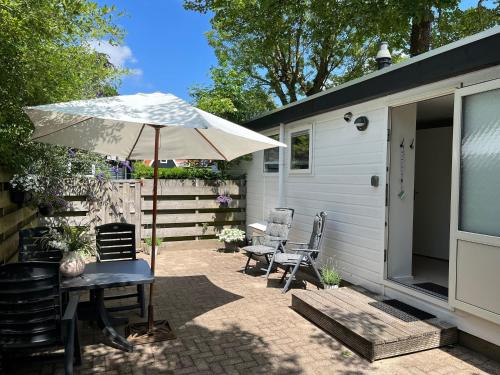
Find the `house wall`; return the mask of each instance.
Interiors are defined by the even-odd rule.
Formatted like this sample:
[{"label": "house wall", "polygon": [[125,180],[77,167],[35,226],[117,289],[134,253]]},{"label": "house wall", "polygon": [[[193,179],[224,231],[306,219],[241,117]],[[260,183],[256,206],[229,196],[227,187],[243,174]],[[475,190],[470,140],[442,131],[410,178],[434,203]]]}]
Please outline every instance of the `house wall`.
[{"label": "house wall", "polygon": [[[346,279],[373,289],[380,289],[380,282],[382,278],[384,241],[386,144],[387,132],[387,109],[383,107],[364,110],[363,105],[351,109],[354,115],[353,120],[348,124],[343,117],[345,111],[338,111],[316,118],[312,121],[304,121],[285,126],[285,140],[289,141],[290,133],[312,123],[312,172],[307,174],[295,174],[289,170],[289,149],[285,153],[285,205],[296,209],[290,238],[295,241],[308,241],[314,215],[319,211],[326,211],[328,216],[321,259],[322,263],[332,258]],[[263,221],[271,208],[276,207],[278,200],[278,175],[263,174],[263,152],[253,153],[253,160],[247,164],[247,223]],[[362,115],[366,116],[370,119],[368,129],[362,133],[353,125],[354,118]],[[372,174],[380,177],[380,187],[371,187],[370,182]],[[269,134],[277,133],[278,129],[264,133]]]},{"label": "house wall", "polygon": [[[453,93],[456,88],[494,79],[500,78],[500,67],[493,68],[420,87],[403,92],[285,125],[287,144],[290,131],[304,124],[313,124],[313,134],[312,173],[305,175],[294,175],[285,170],[285,205],[295,208],[296,212],[290,236],[292,240],[307,241],[314,213],[323,210],[327,211],[328,217],[321,258],[321,262],[334,258],[342,275],[346,280],[428,311],[457,325],[459,329],[500,346],[500,325],[456,309],[452,310],[449,304],[385,279],[384,251],[387,241],[385,222],[386,218],[385,193],[387,158],[387,129],[389,108]],[[253,160],[245,165],[247,173],[247,224],[257,221],[264,221],[268,211],[278,203],[278,176],[264,176],[262,162],[263,151],[253,154]],[[353,112],[353,118],[363,115],[368,117],[370,122],[366,132],[358,132],[352,122],[347,124],[342,117],[346,112]],[[380,180],[379,187],[370,187],[371,175],[378,175]],[[285,153],[285,166],[289,165],[289,149]]]}]

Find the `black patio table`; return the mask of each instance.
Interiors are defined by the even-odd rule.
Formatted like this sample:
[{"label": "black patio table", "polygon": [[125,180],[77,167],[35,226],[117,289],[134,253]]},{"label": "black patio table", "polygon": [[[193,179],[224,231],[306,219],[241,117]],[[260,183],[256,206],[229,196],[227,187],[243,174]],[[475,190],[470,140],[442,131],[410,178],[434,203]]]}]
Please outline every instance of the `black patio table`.
[{"label": "black patio table", "polygon": [[104,289],[109,288],[153,283],[154,277],[148,264],[145,260],[141,259],[135,260],[125,260],[88,263],[82,275],[76,277],[63,279],[61,286],[63,290],[70,292],[88,290],[95,290],[95,300],[88,303],[92,316],[97,322],[102,331],[110,340],[113,345],[122,350],[127,351],[133,351],[133,345],[127,340],[123,336],[119,335],[113,327],[113,321],[117,320],[109,316],[104,304]]}]

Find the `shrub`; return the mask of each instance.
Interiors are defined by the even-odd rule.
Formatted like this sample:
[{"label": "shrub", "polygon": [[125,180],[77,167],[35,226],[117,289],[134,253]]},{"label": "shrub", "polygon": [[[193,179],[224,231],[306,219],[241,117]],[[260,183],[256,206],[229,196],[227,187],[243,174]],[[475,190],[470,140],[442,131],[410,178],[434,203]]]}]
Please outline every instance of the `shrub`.
[{"label": "shrub", "polygon": [[245,232],[239,229],[235,228],[225,228],[217,235],[219,239],[220,240],[218,241],[231,243],[232,242],[240,242],[244,240],[245,238]]},{"label": "shrub", "polygon": [[[146,245],[151,247],[152,245],[152,238],[145,238],[144,242],[145,242]],[[156,240],[156,246],[159,247],[163,242],[163,240],[162,239],[157,237]]]},{"label": "shrub", "polygon": [[[160,179],[192,179],[215,180],[224,180],[239,179],[245,177],[240,175],[232,175],[224,173],[215,172],[210,168],[196,167],[198,168],[184,168],[177,167],[173,168],[158,168],[158,175]],[[153,178],[154,168],[146,165],[142,162],[135,162],[133,168],[133,172],[132,174],[134,178],[140,178],[149,179]]]}]

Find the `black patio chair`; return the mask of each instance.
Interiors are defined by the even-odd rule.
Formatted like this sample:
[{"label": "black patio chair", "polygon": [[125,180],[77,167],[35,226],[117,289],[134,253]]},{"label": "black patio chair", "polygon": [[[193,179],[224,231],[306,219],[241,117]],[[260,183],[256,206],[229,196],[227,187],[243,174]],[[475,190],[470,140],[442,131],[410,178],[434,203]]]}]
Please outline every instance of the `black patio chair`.
[{"label": "black patio chair", "polygon": [[[44,238],[49,232],[51,228],[44,226],[38,227],[24,229],[19,231],[19,247],[18,258],[20,262],[34,261],[53,262],[59,262],[62,258],[63,254],[61,250],[50,248],[46,240],[44,242]],[[61,231],[62,229],[57,226],[54,230]]]},{"label": "black patio chair", "polygon": [[[126,223],[110,223],[95,227],[96,239],[97,261],[102,262],[107,261],[136,260],[136,248],[135,225]],[[141,317],[145,317],[145,302],[144,285],[137,285],[137,293],[119,294],[105,297],[105,300],[119,300],[123,299],[136,298],[137,303],[128,305],[118,306],[107,308],[108,311],[113,312],[131,310],[139,308]]]},{"label": "black patio chair", "polygon": [[73,365],[81,365],[81,352],[78,335],[77,316],[78,295],[70,295],[68,303],[64,305],[60,289],[60,283],[59,264],[52,262],[29,262],[25,263],[13,263],[0,266],[0,356],[4,364],[17,357],[37,353],[46,353],[49,349],[64,347],[64,366],[65,374],[73,374]]}]

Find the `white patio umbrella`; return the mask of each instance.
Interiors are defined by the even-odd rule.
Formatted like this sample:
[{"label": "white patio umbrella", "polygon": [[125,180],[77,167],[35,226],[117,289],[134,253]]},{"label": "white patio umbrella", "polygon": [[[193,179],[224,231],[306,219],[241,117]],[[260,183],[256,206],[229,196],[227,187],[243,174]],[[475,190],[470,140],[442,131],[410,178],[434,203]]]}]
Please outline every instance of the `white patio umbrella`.
[{"label": "white patio umbrella", "polygon": [[[194,159],[231,160],[240,156],[260,150],[286,145],[194,107],[172,94],[154,93],[117,96],[75,101],[30,107],[24,109],[36,127],[32,137],[34,141],[77,148],[133,160],[154,159],[153,208],[151,268],[154,275],[155,269],[156,221],[157,203],[158,159]],[[151,284],[148,308],[148,332],[152,332],[154,319],[153,314],[153,284]]]}]

